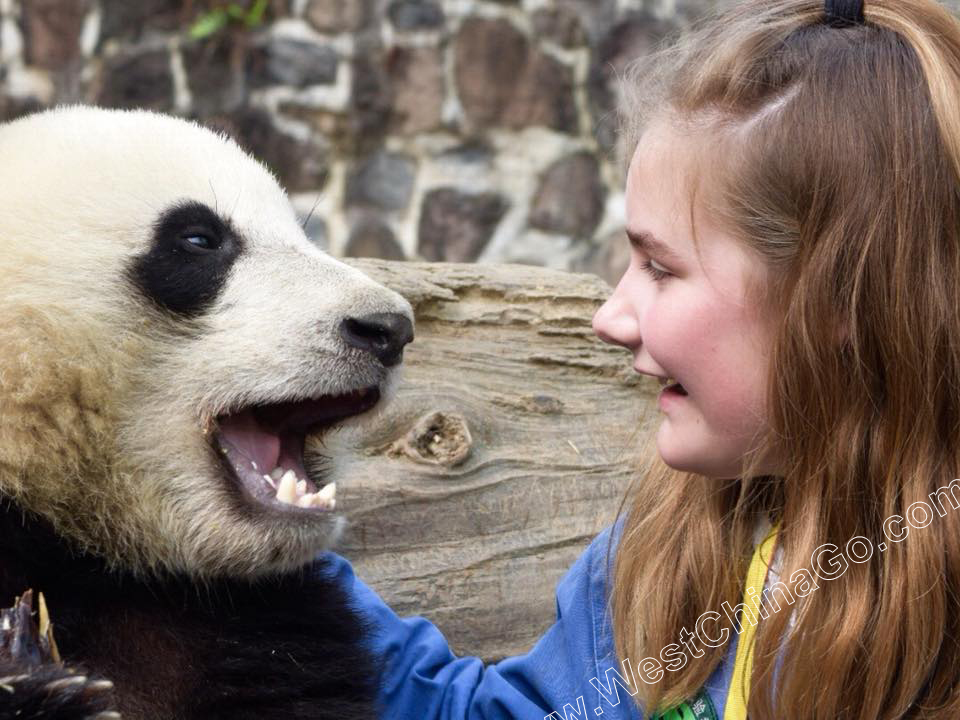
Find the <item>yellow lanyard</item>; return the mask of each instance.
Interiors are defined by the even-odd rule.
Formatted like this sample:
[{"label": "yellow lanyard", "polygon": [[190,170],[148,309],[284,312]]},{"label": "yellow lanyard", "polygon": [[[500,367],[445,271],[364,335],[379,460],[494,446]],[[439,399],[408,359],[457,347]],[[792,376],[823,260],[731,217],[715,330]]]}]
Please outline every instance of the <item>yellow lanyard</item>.
[{"label": "yellow lanyard", "polygon": [[[754,589],[757,595],[761,598],[777,539],[779,526],[774,525],[765,539],[756,546],[749,567],[744,587],[743,598],[744,610],[741,614],[741,628],[732,676],[725,705],[723,720],[747,720],[747,702],[750,690],[750,678],[753,666],[753,647],[756,628],[760,618],[755,613],[753,602],[760,603],[760,599],[755,600],[749,596],[748,589]],[[748,611],[757,623],[751,623],[747,615]]]}]

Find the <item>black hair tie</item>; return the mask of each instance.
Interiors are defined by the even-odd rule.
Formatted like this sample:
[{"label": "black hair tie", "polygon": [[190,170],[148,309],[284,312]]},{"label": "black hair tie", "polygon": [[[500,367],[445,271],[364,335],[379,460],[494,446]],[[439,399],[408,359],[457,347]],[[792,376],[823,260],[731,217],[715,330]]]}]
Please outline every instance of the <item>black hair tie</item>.
[{"label": "black hair tie", "polygon": [[865,23],[863,0],[825,0],[825,22],[832,27],[838,28],[842,28]]}]

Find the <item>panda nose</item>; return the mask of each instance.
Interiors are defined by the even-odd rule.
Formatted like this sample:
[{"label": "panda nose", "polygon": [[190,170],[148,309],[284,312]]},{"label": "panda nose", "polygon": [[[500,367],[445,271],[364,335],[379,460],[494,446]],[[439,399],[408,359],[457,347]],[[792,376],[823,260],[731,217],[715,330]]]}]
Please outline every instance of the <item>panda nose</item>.
[{"label": "panda nose", "polygon": [[349,346],[368,351],[379,359],[384,366],[389,367],[397,364],[402,358],[404,346],[414,339],[413,324],[406,316],[398,313],[377,313],[357,318],[347,318],[340,324],[340,334]]}]

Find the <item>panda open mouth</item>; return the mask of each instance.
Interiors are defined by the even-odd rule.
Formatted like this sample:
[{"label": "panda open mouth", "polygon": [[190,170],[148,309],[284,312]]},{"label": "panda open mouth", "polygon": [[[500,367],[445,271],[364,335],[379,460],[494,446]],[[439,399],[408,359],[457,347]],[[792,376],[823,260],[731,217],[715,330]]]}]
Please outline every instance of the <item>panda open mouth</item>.
[{"label": "panda open mouth", "polygon": [[307,435],[327,430],[338,422],[371,409],[380,399],[379,389],[372,387],[340,395],[333,395],[312,399],[246,407],[236,412],[217,417],[213,440],[220,456],[246,493],[263,504],[290,506],[305,509],[333,510],[335,506],[335,482],[319,487],[308,477],[304,464],[304,448]]}]

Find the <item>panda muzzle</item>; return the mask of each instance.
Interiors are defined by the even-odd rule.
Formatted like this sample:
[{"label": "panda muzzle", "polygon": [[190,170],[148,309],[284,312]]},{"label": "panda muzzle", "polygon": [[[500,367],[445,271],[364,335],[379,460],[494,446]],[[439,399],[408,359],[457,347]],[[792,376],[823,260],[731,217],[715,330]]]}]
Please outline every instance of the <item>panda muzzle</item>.
[{"label": "panda muzzle", "polygon": [[308,510],[332,510],[335,506],[335,483],[328,483],[320,488],[308,476],[304,463],[304,448],[307,435],[323,432],[343,420],[371,409],[380,399],[379,389],[373,387],[339,395],[324,396],[312,399],[251,406],[217,417],[211,437],[214,445],[231,474],[238,480],[245,496],[262,504],[301,508]]}]

